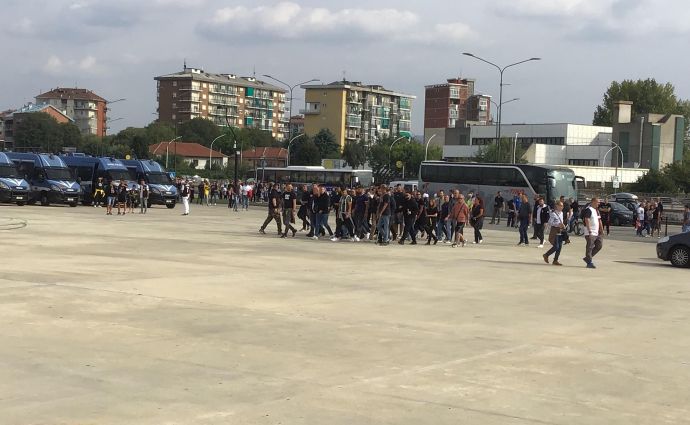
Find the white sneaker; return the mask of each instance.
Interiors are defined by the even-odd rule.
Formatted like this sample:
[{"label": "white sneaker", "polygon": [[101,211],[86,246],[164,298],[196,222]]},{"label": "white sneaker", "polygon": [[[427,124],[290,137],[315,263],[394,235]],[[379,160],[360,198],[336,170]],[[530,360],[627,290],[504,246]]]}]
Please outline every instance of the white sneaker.
[{"label": "white sneaker", "polygon": [[538,248],[543,248],[544,246],[545,245],[541,244],[536,247]]},{"label": "white sneaker", "polygon": [[480,239],[479,242],[479,244],[482,244],[483,243],[483,239]]},{"label": "white sneaker", "polygon": [[473,241],[472,244],[477,244],[477,242],[475,241]]},{"label": "white sneaker", "polygon": [[354,242],[359,242],[360,240],[357,236],[353,236],[355,237],[351,240]]},{"label": "white sneaker", "polygon": [[340,238],[334,237],[330,239],[331,241],[336,242],[340,241]]},{"label": "white sneaker", "polygon": [[314,240],[318,240],[319,239],[318,236],[313,236],[312,239]]},{"label": "white sneaker", "polygon": [[370,235],[371,236],[369,232],[367,234],[366,232],[365,239],[370,239]]}]

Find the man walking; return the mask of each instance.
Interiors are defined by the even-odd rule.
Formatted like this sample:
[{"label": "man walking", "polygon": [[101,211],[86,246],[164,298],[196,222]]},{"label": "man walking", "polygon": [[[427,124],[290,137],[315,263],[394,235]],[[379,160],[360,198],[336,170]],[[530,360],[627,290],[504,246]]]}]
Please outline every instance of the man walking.
[{"label": "man walking", "polygon": [[385,185],[381,185],[379,188],[379,192],[380,198],[377,212],[377,216],[379,217],[377,225],[378,240],[382,246],[389,245],[389,239],[391,210],[390,206],[391,200],[391,195],[389,194]]},{"label": "man walking", "polygon": [[190,211],[189,203],[190,193],[190,189],[189,185],[187,181],[185,181],[181,183],[181,196],[183,204],[184,209],[184,213],[181,215],[185,215],[185,216],[189,215],[189,209]]},{"label": "man walking", "polygon": [[412,239],[411,245],[417,245],[415,224],[417,219],[417,215],[419,211],[419,205],[416,199],[413,199],[410,193],[405,193],[403,200],[402,208],[404,227],[403,232],[399,241],[399,245],[403,245],[408,236]]},{"label": "man walking", "polygon": [[529,203],[529,198],[524,194],[520,196],[522,197],[518,211],[517,216],[519,224],[519,229],[520,241],[518,246],[528,246],[529,244],[527,230],[532,219],[532,208]]},{"label": "man walking", "polygon": [[535,233],[539,241],[538,248],[543,248],[544,244],[544,238],[545,224],[548,222],[550,214],[549,207],[545,205],[544,198],[540,197],[537,204],[535,222]]},{"label": "man walking", "polygon": [[603,225],[598,211],[599,203],[599,199],[595,197],[591,201],[590,206],[585,209],[582,214],[584,225],[586,244],[586,251],[585,256],[583,259],[587,265],[587,267],[592,269],[596,268],[593,262],[594,257],[602,248],[603,242],[602,237]]},{"label": "man walking", "polygon": [[275,183],[269,195],[268,210],[268,214],[266,219],[260,229],[258,233],[265,234],[265,230],[268,225],[272,220],[276,221],[278,233],[282,234],[281,218],[280,213],[280,201],[279,184]]},{"label": "man walking", "polygon": [[455,238],[452,247],[455,248],[461,241],[463,248],[465,245],[464,232],[464,228],[469,220],[469,209],[462,194],[458,192],[456,195],[456,202],[451,211],[450,219],[455,225]]},{"label": "man walking", "polygon": [[500,219],[502,214],[504,203],[504,199],[502,196],[500,191],[498,191],[494,199],[494,206],[492,218],[490,224],[500,224]]},{"label": "man walking", "polygon": [[146,214],[147,212],[149,193],[149,187],[146,183],[144,179],[141,179],[139,187],[139,198],[140,210],[140,214]]},{"label": "man walking", "polygon": [[288,230],[292,230],[292,237],[295,238],[296,230],[291,223],[295,222],[296,209],[297,201],[297,197],[295,193],[291,184],[288,184],[283,194],[283,214],[282,212],[283,223],[285,230],[281,237],[282,239],[287,237]]}]

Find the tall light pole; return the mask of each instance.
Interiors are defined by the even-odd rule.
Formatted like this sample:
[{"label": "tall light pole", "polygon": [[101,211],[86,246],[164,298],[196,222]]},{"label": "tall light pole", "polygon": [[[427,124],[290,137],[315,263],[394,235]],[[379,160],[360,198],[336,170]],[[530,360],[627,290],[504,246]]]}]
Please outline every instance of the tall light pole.
[{"label": "tall light pole", "polygon": [[209,172],[211,171],[212,167],[211,168],[212,162],[211,164],[212,158],[212,149],[214,142],[220,139],[221,138],[226,136],[226,134],[223,134],[217,137],[211,142],[209,150]]},{"label": "tall light pole", "polygon": [[298,138],[304,136],[304,133],[301,133],[295,136],[290,140],[289,141],[287,145],[287,166],[291,165],[290,164],[290,147],[293,142]]},{"label": "tall light pole", "polygon": [[225,110],[225,117],[227,128],[233,137],[233,150],[235,154],[234,163],[234,178],[233,187],[236,195],[238,192],[238,161],[240,153],[237,149],[237,138],[231,125],[230,124],[228,112],[228,108],[224,106],[219,106],[216,110]]},{"label": "tall light pole", "polygon": [[183,136],[179,136],[169,141],[166,146],[166,170],[168,169],[168,165],[169,149],[169,145],[174,142],[175,142],[181,138]]},{"label": "tall light pole", "polygon": [[516,132],[513,144],[513,159],[512,163],[515,164],[516,162],[516,150],[517,142],[519,134],[520,133]]},{"label": "tall light pole", "polygon": [[108,105],[111,104],[127,100],[126,98],[122,98],[110,101],[109,100],[105,100],[106,105],[104,110],[103,119],[103,129],[102,136],[106,135],[107,128],[106,124],[109,120],[107,118]]},{"label": "tall light pole", "polygon": [[[622,150],[618,144],[614,142],[610,139],[607,140],[613,145],[604,155],[602,162],[602,170],[604,170],[605,164],[606,156],[614,150],[618,149],[619,152],[621,156],[621,166],[622,166],[624,159],[624,154]],[[616,161],[615,174],[615,180],[619,179],[618,178],[618,161]],[[604,185],[605,175],[602,178],[602,187],[604,187]],[[605,170],[604,173],[605,174]]]},{"label": "tall light pole", "polygon": [[308,81],[303,82],[296,84],[292,86],[270,75],[264,74],[263,76],[270,79],[275,81],[287,87],[289,91],[289,100],[290,104],[289,109],[288,128],[288,132],[289,136],[287,137],[291,137],[290,124],[291,124],[292,112],[293,94],[293,90],[297,87],[304,84],[309,84],[307,83],[322,81],[315,78]]},{"label": "tall light pole", "polygon": [[[492,100],[490,100],[491,103],[496,106],[497,112],[498,115],[498,110],[499,110],[501,106],[515,101],[519,101],[521,99],[519,98],[515,98],[511,99],[501,103],[500,107],[499,104]],[[506,85],[508,84],[503,84]]]},{"label": "tall light pole", "polygon": [[534,57],[510,64],[503,67],[499,66],[494,63],[468,52],[463,52],[463,55],[471,57],[495,67],[499,71],[500,77],[499,99],[498,106],[499,104],[498,117],[498,121],[496,138],[499,160],[500,158],[500,142],[501,134],[502,112],[502,107],[503,103],[502,98],[503,87],[504,85],[503,80],[503,76],[506,69],[528,62],[533,61],[538,61],[542,58]]},{"label": "tall light pole", "polygon": [[424,160],[427,161],[428,152],[428,148],[430,143],[434,137],[436,137],[437,134],[436,133],[432,135],[426,143],[425,150],[425,156]]}]

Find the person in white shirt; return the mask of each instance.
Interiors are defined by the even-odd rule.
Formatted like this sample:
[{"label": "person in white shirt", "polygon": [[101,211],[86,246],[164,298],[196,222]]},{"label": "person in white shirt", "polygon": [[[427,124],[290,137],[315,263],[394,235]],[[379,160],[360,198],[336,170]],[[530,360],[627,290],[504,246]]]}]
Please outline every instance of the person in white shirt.
[{"label": "person in white shirt", "polygon": [[601,231],[603,227],[598,210],[599,203],[599,199],[595,197],[591,201],[590,206],[585,209],[582,214],[584,221],[584,228],[586,243],[586,253],[583,259],[587,265],[587,267],[592,269],[596,268],[593,262],[593,257],[602,249],[603,241]]},{"label": "person in white shirt", "polygon": [[246,183],[240,187],[241,193],[242,210],[248,210],[248,194],[251,189],[251,187],[249,183]]},{"label": "person in white shirt", "polygon": [[550,226],[550,231],[548,241],[552,244],[552,248],[547,251],[543,256],[544,260],[548,265],[549,261],[549,257],[554,253],[554,259],[552,264],[558,266],[562,265],[559,261],[559,257],[562,249],[563,241],[562,231],[566,228],[564,221],[563,212],[564,205],[562,201],[556,201],[554,205],[554,209],[550,214],[548,222]]}]

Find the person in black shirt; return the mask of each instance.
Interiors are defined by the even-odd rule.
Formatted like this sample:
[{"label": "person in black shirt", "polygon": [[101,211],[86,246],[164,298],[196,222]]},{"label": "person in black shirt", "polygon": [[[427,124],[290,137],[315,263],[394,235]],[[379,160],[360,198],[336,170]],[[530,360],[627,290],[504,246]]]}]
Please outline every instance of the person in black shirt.
[{"label": "person in black shirt", "polygon": [[126,215],[127,188],[127,186],[123,179],[121,180],[119,186],[117,186],[117,205],[118,215],[121,215],[120,211],[122,207],[122,215]]},{"label": "person in black shirt", "polygon": [[321,227],[318,221],[318,200],[320,193],[319,188],[317,184],[313,184],[311,190],[308,197],[307,206],[307,210],[309,214],[311,226],[310,232],[306,235],[309,237],[319,236],[320,231]]},{"label": "person in black shirt", "polygon": [[397,185],[392,195],[392,201],[393,209],[391,212],[391,223],[390,228],[392,235],[392,241],[396,241],[399,234],[403,233],[405,224],[404,222],[403,205],[405,198],[405,194],[401,185]]},{"label": "person in black shirt", "polygon": [[573,200],[573,198],[570,198],[570,207],[571,215],[568,225],[569,223],[569,228],[568,232],[571,233],[575,230],[573,228],[574,224],[575,220],[579,219],[579,204],[577,200]]},{"label": "person in black shirt", "polygon": [[474,244],[481,244],[483,240],[481,233],[481,229],[483,228],[484,216],[484,208],[482,204],[482,199],[478,196],[474,198],[474,202],[472,207],[470,211],[470,222],[474,229]]},{"label": "person in black shirt", "polygon": [[363,190],[361,187],[357,187],[355,193],[355,197],[354,201],[355,205],[354,210],[354,214],[355,232],[356,236],[362,239],[366,238],[366,233],[368,233],[366,226],[366,220],[368,215],[369,199],[368,195]]},{"label": "person in black shirt", "polygon": [[416,199],[413,199],[410,193],[405,193],[402,208],[403,218],[405,226],[401,238],[398,243],[402,246],[409,235],[412,241],[411,245],[417,245],[416,238],[415,224],[419,210],[419,205]]},{"label": "person in black shirt", "polygon": [[277,225],[278,233],[282,234],[281,218],[280,214],[281,204],[281,196],[279,190],[279,184],[275,183],[269,195],[268,210],[268,214],[266,219],[260,229],[258,233],[265,234],[265,230],[269,223],[273,220],[275,220]]},{"label": "person in black shirt", "polygon": [[426,231],[428,236],[426,245],[430,245],[431,239],[434,238],[434,245],[437,245],[439,235],[434,233],[438,232],[437,231],[437,225],[438,221],[439,211],[436,205],[436,199],[430,199],[429,206],[426,211],[427,223]]},{"label": "person in black shirt", "polygon": [[105,195],[105,189],[103,181],[103,177],[98,177],[98,181],[97,181],[95,186],[93,198],[94,198],[94,202],[93,206],[96,207],[101,207],[103,203],[103,199]]},{"label": "person in black shirt", "polygon": [[342,228],[343,220],[341,215],[340,206],[343,189],[339,187],[334,189],[330,195],[330,208],[334,211],[336,218],[336,226],[335,235],[330,239],[333,241],[339,240],[342,236]]},{"label": "person in black shirt", "polygon": [[389,238],[390,229],[391,207],[392,196],[388,192],[388,188],[384,185],[380,185],[379,192],[380,198],[378,202],[377,216],[379,217],[377,225],[378,241],[381,245],[388,245],[390,241]]},{"label": "person in black shirt", "polygon": [[112,215],[112,211],[115,201],[116,194],[116,190],[115,183],[111,181],[107,184],[105,188],[106,198],[107,203],[106,206],[106,215]]},{"label": "person in black shirt", "polygon": [[379,222],[378,208],[379,206],[380,196],[377,189],[371,189],[369,195],[369,214],[368,221],[371,223],[369,235],[369,239],[373,240],[377,233],[378,226]]},{"label": "person in black shirt", "polygon": [[307,188],[307,185],[303,185],[301,189],[301,193],[298,199],[299,210],[296,216],[302,220],[302,227],[301,231],[303,231],[310,227],[310,223],[307,218],[308,208],[310,193]]},{"label": "person in black shirt", "polygon": [[502,196],[500,191],[498,191],[494,199],[493,212],[492,219],[490,224],[500,224],[500,219],[503,209],[504,203],[504,199]]},{"label": "person in black shirt", "polygon": [[506,204],[507,204],[507,227],[515,227],[516,219],[516,210],[513,199],[509,199]]},{"label": "person in black shirt", "polygon": [[287,238],[288,229],[292,231],[292,237],[295,237],[296,229],[292,225],[295,221],[296,209],[297,201],[297,197],[295,193],[291,184],[288,184],[282,196],[283,200],[283,208],[282,213],[283,223],[285,230],[281,238]]},{"label": "person in black shirt", "polygon": [[333,237],[333,232],[328,223],[329,214],[330,208],[330,198],[326,190],[325,186],[319,186],[319,195],[317,201],[317,217],[318,227],[319,227],[315,236],[319,236],[322,232],[325,236],[325,230],[328,231],[330,237]]}]

